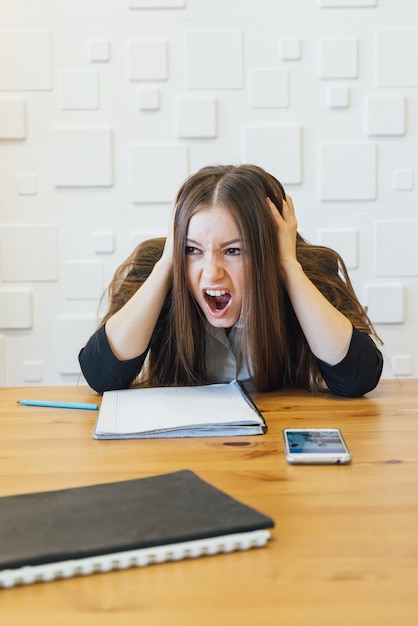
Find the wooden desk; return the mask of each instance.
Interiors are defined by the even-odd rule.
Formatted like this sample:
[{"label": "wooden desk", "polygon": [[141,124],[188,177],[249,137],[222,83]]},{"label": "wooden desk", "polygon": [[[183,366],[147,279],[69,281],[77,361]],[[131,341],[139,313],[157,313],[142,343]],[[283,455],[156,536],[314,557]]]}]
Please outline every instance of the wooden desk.
[{"label": "wooden desk", "polygon": [[[94,626],[123,625],[235,626],[292,625],[418,625],[418,381],[381,381],[378,389],[361,399],[342,399],[328,394],[315,396],[303,393],[273,393],[254,396],[270,428],[265,436],[228,439],[94,441],[91,435],[97,412],[26,407],[15,404],[19,397],[94,402],[98,397],[86,387],[0,389],[0,495],[44,490],[121,480],[190,468],[211,483],[275,518],[276,526],[267,547],[244,552],[152,566],[0,591],[0,613],[4,626],[25,624]],[[353,455],[352,466],[289,466],[283,457],[282,427],[340,427]]]}]

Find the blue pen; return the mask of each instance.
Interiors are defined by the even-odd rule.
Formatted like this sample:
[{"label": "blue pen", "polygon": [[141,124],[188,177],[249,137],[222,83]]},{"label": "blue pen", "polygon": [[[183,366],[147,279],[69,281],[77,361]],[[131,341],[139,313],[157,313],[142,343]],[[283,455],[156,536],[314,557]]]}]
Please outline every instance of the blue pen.
[{"label": "blue pen", "polygon": [[22,405],[29,406],[46,407],[57,408],[78,409],[97,410],[99,405],[95,404],[88,403],[66,402],[44,401],[41,400],[19,400],[18,403]]}]

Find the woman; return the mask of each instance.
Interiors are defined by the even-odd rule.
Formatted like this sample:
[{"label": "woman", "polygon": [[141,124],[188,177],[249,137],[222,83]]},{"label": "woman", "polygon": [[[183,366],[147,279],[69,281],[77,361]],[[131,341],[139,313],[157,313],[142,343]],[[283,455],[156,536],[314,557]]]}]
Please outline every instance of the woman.
[{"label": "woman", "polygon": [[346,396],[359,396],[373,389],[379,381],[383,363],[382,355],[369,335],[375,335],[371,322],[355,295],[342,259],[332,250],[307,243],[299,234],[292,201],[275,178],[256,165],[205,167],[187,179],[179,190],[167,239],[150,240],[141,244],[117,271],[109,288],[109,309],[100,326],[79,354],[80,364],[87,382],[98,392],[129,387],[135,380],[148,385],[194,385],[238,379],[247,382],[252,390],[264,391],[282,388],[300,388],[318,391],[326,386],[332,392]]}]

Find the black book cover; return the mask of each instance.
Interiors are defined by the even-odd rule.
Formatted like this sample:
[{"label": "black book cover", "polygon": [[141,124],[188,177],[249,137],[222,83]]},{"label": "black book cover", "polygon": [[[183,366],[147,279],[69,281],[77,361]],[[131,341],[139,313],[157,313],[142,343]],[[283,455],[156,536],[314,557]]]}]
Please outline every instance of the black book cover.
[{"label": "black book cover", "polygon": [[272,519],[235,499],[206,482],[190,470],[181,470],[172,473],[106,484],[10,496],[0,498],[0,570],[39,565],[195,540],[270,528],[275,525]]}]

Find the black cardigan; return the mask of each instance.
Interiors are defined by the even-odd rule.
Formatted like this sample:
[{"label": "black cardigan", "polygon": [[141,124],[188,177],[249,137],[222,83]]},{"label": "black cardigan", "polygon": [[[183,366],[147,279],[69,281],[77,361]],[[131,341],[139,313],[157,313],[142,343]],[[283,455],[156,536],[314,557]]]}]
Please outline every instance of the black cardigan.
[{"label": "black cardigan", "polygon": [[[333,366],[327,364],[317,358],[319,369],[329,390],[336,394],[349,397],[356,397],[361,396],[370,391],[377,385],[381,375],[383,364],[383,357],[370,336],[353,327],[353,333],[347,354],[342,361]],[[113,354],[106,336],[105,327],[101,326],[92,336],[86,345],[79,353],[79,361],[84,376],[88,384],[99,393],[109,390],[122,389],[129,387],[140,371],[146,357],[146,352],[133,359],[121,361]],[[278,389],[282,386],[279,380]]]}]

